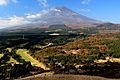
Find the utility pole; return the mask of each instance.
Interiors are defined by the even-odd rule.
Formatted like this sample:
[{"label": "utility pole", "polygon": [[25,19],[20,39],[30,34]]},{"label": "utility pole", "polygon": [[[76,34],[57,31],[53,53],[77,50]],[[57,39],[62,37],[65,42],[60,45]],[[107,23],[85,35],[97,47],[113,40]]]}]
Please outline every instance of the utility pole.
[{"label": "utility pole", "polygon": [[23,35],[23,39],[25,39],[24,34]]}]

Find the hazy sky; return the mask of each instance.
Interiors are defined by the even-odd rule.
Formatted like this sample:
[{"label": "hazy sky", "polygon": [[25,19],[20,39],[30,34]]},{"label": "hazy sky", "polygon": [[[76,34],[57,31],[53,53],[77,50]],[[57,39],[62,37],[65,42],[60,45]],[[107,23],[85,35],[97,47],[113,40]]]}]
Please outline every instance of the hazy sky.
[{"label": "hazy sky", "polygon": [[47,11],[48,10],[53,7],[60,6],[64,6],[73,10],[74,11],[86,16],[90,17],[91,18],[103,21],[110,22],[120,23],[120,0],[0,0],[0,26],[7,26],[4,24],[8,23],[10,25],[17,25],[19,22],[19,24],[23,23],[27,23],[28,21],[24,20],[27,19],[39,17],[43,14],[45,14]]}]

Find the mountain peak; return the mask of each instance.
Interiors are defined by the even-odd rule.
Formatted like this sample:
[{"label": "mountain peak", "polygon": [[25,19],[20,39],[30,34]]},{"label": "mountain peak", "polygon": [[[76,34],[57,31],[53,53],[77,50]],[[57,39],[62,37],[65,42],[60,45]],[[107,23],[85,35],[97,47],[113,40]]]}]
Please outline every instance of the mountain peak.
[{"label": "mountain peak", "polygon": [[66,12],[69,13],[67,12],[75,13],[75,12],[68,8],[64,6],[60,6],[53,8],[62,12]]},{"label": "mountain peak", "polygon": [[64,10],[70,10],[70,9],[64,6],[58,6],[56,7],[55,8],[55,9]]},{"label": "mountain peak", "polygon": [[38,17],[38,18],[32,21],[42,25],[47,25],[62,24],[69,24],[67,25],[72,24],[89,23],[94,23],[98,22],[98,21],[85,16],[81,15],[80,14],[75,12],[76,11],[73,11],[70,9],[66,7],[62,6],[57,6],[59,7],[51,8],[51,9],[46,12],[48,13],[42,14],[41,18]]}]

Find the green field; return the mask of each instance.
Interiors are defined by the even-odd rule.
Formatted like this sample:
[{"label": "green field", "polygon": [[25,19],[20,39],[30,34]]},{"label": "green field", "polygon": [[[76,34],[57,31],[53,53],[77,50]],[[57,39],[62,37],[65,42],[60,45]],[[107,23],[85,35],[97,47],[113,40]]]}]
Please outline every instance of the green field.
[{"label": "green field", "polygon": [[20,63],[18,62],[14,59],[11,57],[10,56],[10,61],[9,59],[8,63]]},{"label": "green field", "polygon": [[26,61],[31,61],[31,59],[27,56],[25,55],[27,54],[25,54],[27,50],[25,50],[19,49],[17,52],[22,58],[23,59]]},{"label": "green field", "polygon": [[[10,56],[10,60],[6,63],[13,63],[11,62],[15,63],[18,63],[16,60],[11,57]],[[3,57],[4,54],[0,54],[0,58]]]},{"label": "green field", "polygon": [[3,55],[4,54],[0,54],[0,59]]},{"label": "green field", "polygon": [[30,61],[33,66],[35,66],[43,68],[44,70],[48,70],[50,69],[46,67],[46,65],[41,62],[38,61],[31,56],[30,57],[29,51],[28,51],[24,49],[19,49],[18,51],[17,49],[17,54],[18,54],[26,61]]}]

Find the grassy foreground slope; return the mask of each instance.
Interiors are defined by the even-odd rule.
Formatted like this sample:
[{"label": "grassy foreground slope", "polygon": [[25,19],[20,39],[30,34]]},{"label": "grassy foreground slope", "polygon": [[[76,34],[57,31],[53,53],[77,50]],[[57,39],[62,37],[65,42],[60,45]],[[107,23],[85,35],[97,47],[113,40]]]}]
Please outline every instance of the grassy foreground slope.
[{"label": "grassy foreground slope", "polygon": [[35,66],[43,68],[45,70],[49,70],[49,68],[47,68],[47,66],[41,62],[37,61],[37,60],[30,56],[30,54],[27,54],[30,52],[24,49],[19,49],[18,51],[17,49],[17,54],[18,54],[26,61],[30,61],[33,66]]}]

